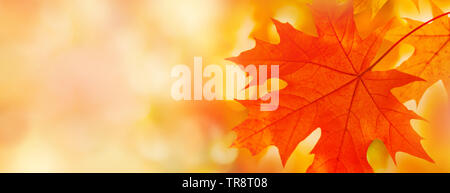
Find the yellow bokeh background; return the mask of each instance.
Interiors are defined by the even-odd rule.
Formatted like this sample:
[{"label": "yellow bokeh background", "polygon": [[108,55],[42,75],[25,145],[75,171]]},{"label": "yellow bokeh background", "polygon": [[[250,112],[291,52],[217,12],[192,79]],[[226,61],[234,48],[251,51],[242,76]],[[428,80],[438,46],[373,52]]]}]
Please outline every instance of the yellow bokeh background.
[{"label": "yellow bokeh background", "polygon": [[[298,29],[310,34],[315,34],[314,24],[307,5],[311,0],[72,0],[0,0],[0,172],[304,172],[314,159],[309,153],[320,136],[320,128],[298,146],[285,167],[283,168],[275,146],[254,157],[246,150],[240,150],[229,147],[235,138],[231,129],[246,118],[246,110],[234,101],[200,102],[175,102],[170,96],[171,79],[169,70],[177,64],[193,65],[193,56],[203,56],[204,65],[211,64],[225,65],[231,63],[224,60],[254,46],[253,37],[276,43],[279,39],[270,18],[291,23]],[[368,159],[376,172],[450,172],[450,130],[447,116],[436,120],[436,124],[412,121],[414,127],[425,139],[422,144],[436,163],[430,163],[402,153],[398,153],[398,163],[394,164],[387,154],[382,143],[376,142],[369,148]],[[412,101],[405,104],[422,116],[431,120],[450,111],[442,107],[448,103],[448,95],[440,82],[429,89],[421,101]],[[409,0],[405,0],[393,11],[396,15],[419,19],[430,17],[427,12],[428,0],[419,1],[420,13]],[[383,9],[378,4],[386,1],[369,1],[355,4],[356,21],[361,32],[370,31],[361,19]],[[445,0],[434,2],[444,10],[449,10],[449,4]]]}]

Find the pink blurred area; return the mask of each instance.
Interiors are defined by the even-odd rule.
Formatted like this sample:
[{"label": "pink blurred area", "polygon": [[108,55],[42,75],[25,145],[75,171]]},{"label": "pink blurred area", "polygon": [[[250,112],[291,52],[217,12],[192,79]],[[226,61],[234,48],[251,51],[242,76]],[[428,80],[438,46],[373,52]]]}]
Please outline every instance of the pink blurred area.
[{"label": "pink blurred area", "polygon": [[[297,28],[310,32],[312,23],[306,4],[307,0],[282,0],[278,1],[260,0],[81,0],[0,0],[0,172],[304,172],[314,158],[309,153],[320,135],[319,129],[298,146],[285,168],[281,164],[277,149],[273,147],[256,156],[251,156],[248,151],[229,148],[236,135],[230,130],[246,118],[246,111],[234,101],[202,102],[175,102],[170,96],[170,87],[173,80],[170,76],[171,67],[180,64],[192,65],[194,56],[202,56],[205,64],[230,64],[223,59],[235,55],[254,46],[252,35],[268,41],[276,42],[278,38],[270,18],[292,23]],[[381,171],[396,172],[398,168],[377,162],[388,162],[381,149],[374,152],[376,165]],[[450,164],[450,160],[444,160],[442,164]],[[446,144],[432,144],[437,146]]]}]

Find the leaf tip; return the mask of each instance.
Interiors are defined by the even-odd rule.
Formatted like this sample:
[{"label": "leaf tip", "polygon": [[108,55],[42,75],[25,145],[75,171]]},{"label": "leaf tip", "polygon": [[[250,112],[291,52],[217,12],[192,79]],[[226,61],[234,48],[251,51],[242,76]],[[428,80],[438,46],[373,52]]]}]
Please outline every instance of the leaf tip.
[{"label": "leaf tip", "polygon": [[282,24],[280,21],[274,18],[271,18],[271,20],[275,25],[280,24]]},{"label": "leaf tip", "polygon": [[237,62],[237,58],[239,57],[227,57],[229,58],[225,58],[225,60],[236,63]]}]

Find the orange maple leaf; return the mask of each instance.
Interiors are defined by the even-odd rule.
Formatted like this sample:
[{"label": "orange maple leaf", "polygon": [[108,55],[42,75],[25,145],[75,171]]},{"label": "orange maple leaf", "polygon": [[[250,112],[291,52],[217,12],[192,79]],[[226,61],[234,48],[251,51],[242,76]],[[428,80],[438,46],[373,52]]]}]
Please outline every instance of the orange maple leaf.
[{"label": "orange maple leaf", "polygon": [[386,39],[393,40],[404,37],[403,43],[410,44],[415,47],[414,54],[397,69],[397,70],[417,76],[419,76],[427,81],[416,82],[401,88],[395,89],[394,94],[402,101],[406,101],[410,99],[414,99],[418,102],[422,96],[425,90],[437,81],[441,80],[443,81],[448,93],[450,93],[450,67],[449,63],[450,59],[450,18],[446,16],[450,13],[444,13],[436,6],[432,4],[434,14],[435,18],[425,23],[408,19],[406,26],[399,27],[389,31],[386,35]]},{"label": "orange maple leaf", "polygon": [[233,146],[248,149],[255,155],[270,145],[277,146],[284,165],[298,144],[317,128],[321,128],[321,137],[312,152],[315,156],[313,164],[309,167],[308,172],[373,172],[366,157],[367,149],[373,140],[379,139],[384,142],[391,155],[395,160],[395,153],[401,151],[432,161],[420,144],[421,137],[411,128],[410,119],[421,119],[414,113],[406,109],[390,92],[392,88],[399,87],[422,79],[394,70],[381,72],[371,70],[383,57],[373,62],[384,35],[386,28],[363,39],[358,35],[353,18],[352,1],[340,5],[323,0],[316,0],[311,6],[315,20],[318,36],[314,37],[296,30],[290,24],[274,21],[280,37],[280,43],[276,45],[258,40],[255,48],[229,60],[242,65],[280,65],[280,78],[287,82],[288,86],[280,91],[280,107],[274,112],[259,112],[260,101],[240,101],[250,111],[246,121],[234,128],[238,136]]}]

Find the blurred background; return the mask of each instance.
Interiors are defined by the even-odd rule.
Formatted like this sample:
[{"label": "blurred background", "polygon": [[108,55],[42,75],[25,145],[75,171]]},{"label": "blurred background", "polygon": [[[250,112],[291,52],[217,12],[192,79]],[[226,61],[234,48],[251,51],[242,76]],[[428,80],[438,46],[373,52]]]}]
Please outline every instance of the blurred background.
[{"label": "blurred background", "polygon": [[[229,148],[236,135],[230,130],[246,118],[246,109],[234,101],[200,102],[174,102],[170,96],[171,79],[169,70],[177,64],[193,65],[193,56],[202,56],[204,65],[213,64],[223,65],[231,64],[223,59],[254,47],[253,37],[276,43],[279,39],[270,19],[274,18],[294,25],[298,29],[314,35],[314,25],[307,5],[311,0],[89,0],[0,0],[0,172],[305,172],[314,158],[309,153],[320,136],[320,128],[299,145],[283,169],[276,147],[271,147],[257,156],[251,156],[247,150]],[[375,141],[369,149],[367,158],[376,172],[450,172],[450,107],[448,96],[441,82],[437,82],[427,92],[421,101],[410,101],[404,104],[426,118],[430,122],[412,121],[414,127],[425,139],[422,144],[436,163],[430,163],[403,153],[397,153],[398,164],[394,164],[381,142]],[[355,0],[355,11],[357,24],[361,33],[372,30],[366,24],[387,1],[379,0]],[[415,9],[413,1],[403,0],[393,11],[396,15],[420,19],[431,18],[428,0],[419,1],[420,9]],[[436,4],[447,12],[450,7],[447,0],[437,0]]]}]

